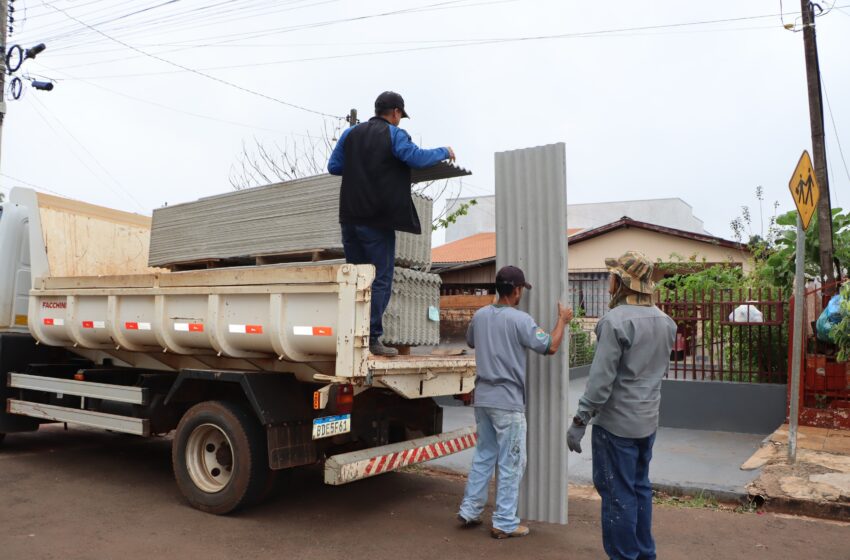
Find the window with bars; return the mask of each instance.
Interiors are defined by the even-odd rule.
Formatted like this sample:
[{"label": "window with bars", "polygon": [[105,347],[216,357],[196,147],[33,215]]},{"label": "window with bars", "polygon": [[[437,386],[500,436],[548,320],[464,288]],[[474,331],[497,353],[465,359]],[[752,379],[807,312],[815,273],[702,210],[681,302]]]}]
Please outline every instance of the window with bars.
[{"label": "window with bars", "polygon": [[583,310],[583,316],[590,318],[600,318],[607,312],[610,299],[608,291],[608,272],[571,272],[569,276],[569,294],[571,305],[578,315],[578,309]]}]

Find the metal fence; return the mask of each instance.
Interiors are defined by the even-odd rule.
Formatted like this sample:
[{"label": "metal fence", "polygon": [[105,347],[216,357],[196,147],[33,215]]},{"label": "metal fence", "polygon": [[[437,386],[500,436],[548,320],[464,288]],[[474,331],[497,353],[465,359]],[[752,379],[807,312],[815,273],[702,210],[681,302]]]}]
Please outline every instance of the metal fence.
[{"label": "metal fence", "polygon": [[785,383],[787,378],[788,329],[788,304],[781,289],[767,288],[744,288],[740,289],[720,289],[703,292],[680,290],[659,290],[657,306],[675,320],[677,327],[677,338],[673,349],[668,377],[678,379],[747,382]]},{"label": "metal fence", "polygon": [[570,338],[569,343],[569,367],[578,367],[590,364],[592,362],[595,351],[595,334],[590,330],[583,328],[573,328],[571,325],[569,334]]}]

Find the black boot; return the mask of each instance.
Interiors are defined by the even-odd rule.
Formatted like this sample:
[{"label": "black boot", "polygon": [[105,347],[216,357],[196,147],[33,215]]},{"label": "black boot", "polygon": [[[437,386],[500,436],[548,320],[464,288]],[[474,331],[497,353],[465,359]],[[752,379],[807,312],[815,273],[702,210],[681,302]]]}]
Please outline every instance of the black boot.
[{"label": "black boot", "polygon": [[379,339],[370,340],[369,350],[372,354],[378,356],[386,356],[390,357],[398,355],[398,350],[394,348],[386,346],[381,343]]}]

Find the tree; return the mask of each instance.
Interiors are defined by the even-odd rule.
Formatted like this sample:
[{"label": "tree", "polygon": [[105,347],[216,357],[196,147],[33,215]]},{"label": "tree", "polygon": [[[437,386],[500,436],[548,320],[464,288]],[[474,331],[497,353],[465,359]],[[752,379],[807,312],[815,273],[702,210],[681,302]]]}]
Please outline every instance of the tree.
[{"label": "tree", "polygon": [[776,239],[779,233],[776,221],[779,202],[775,200],[772,205],[773,214],[768,217],[767,228],[765,230],[765,219],[763,206],[764,200],[764,190],[762,186],[757,186],[755,191],[759,212],[759,226],[757,232],[753,232],[753,217],[749,206],[745,205],[741,206],[741,215],[733,219],[730,223],[734,238],[740,243],[746,243],[756,263],[766,260],[774,251]]},{"label": "tree", "polygon": [[[778,217],[776,223],[779,229],[774,252],[767,258],[763,273],[774,285],[782,287],[788,290],[792,289],[795,272],[796,242],[796,211],[791,211]],[[846,275],[846,270],[850,260],[850,213],[843,213],[841,208],[832,209],[834,257],[838,262],[839,275]],[[805,273],[811,277],[820,277],[818,223],[816,214],[805,233],[805,249],[804,253]]]}]

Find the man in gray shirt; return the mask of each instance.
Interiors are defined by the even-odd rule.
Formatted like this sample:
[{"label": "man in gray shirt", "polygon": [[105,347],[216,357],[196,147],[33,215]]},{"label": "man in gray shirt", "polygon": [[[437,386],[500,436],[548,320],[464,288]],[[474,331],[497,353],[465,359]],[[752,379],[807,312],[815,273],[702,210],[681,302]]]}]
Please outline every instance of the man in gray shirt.
[{"label": "man in gray shirt", "polygon": [[617,259],[605,259],[610,272],[611,310],[596,324],[597,346],[584,395],[580,399],[577,413],[567,435],[568,449],[581,453],[580,443],[589,422],[593,417],[592,444],[593,482],[602,499],[601,509],[603,546],[609,558],[619,560],[652,560],[656,559],[655,544],[651,533],[652,495],[648,474],[659,414],[661,382],[667,371],[677,328],[673,320],[653,305],[653,265],[639,252],[629,251]]},{"label": "man in gray shirt", "polygon": [[506,265],[496,274],[496,288],[499,295],[498,303],[478,310],[469,324],[466,342],[475,349],[477,373],[474,402],[478,439],[463,501],[457,516],[463,526],[469,527],[481,524],[480,516],[487,501],[489,481],[498,462],[497,494],[491,536],[498,539],[526,536],[530,529],[520,525],[517,515],[519,485],[526,466],[525,384],[527,353],[529,349],[539,354],[554,354],[560,346],[566,325],[572,318],[572,310],[558,303],[558,319],[551,335],[538,326],[531,316],[515,308],[520,302],[524,289],[531,289],[520,268]]}]

